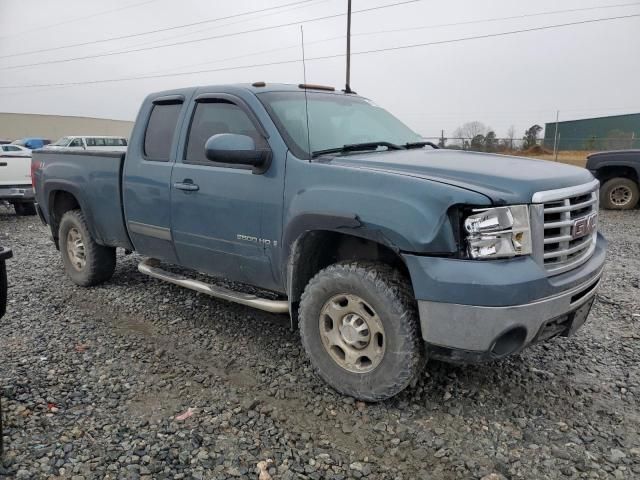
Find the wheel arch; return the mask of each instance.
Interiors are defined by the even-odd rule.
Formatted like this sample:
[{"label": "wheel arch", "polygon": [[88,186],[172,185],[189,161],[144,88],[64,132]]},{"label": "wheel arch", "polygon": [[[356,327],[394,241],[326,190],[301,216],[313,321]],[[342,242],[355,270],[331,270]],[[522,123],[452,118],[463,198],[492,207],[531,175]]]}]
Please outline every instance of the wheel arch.
[{"label": "wheel arch", "polygon": [[83,213],[86,219],[90,233],[97,243],[101,243],[100,237],[94,226],[91,211],[87,204],[84,200],[81,193],[70,185],[57,185],[48,189],[47,198],[49,224],[55,245],[59,250],[59,242],[58,233],[60,222],[65,213],[71,210],[80,209]]},{"label": "wheel arch", "polygon": [[351,231],[346,232],[335,229],[324,228],[305,231],[298,236],[291,244],[288,250],[286,269],[286,285],[292,319],[292,326],[296,324],[297,305],[306,286],[315,274],[332,264],[343,261],[360,260],[376,261],[393,267],[406,277],[407,281],[411,284],[411,280],[408,268],[399,252],[399,249],[371,235],[362,234],[357,234]]},{"label": "wheel arch", "polygon": [[606,164],[599,167],[596,175],[601,184],[601,185],[613,178],[619,177],[628,178],[640,185],[640,166],[637,166],[629,164],[612,164],[608,165]]}]

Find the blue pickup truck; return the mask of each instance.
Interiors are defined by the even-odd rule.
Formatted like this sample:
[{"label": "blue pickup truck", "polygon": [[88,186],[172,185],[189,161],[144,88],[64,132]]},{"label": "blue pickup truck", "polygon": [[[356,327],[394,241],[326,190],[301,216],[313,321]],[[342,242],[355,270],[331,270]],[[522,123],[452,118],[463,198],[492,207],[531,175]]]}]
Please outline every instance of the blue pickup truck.
[{"label": "blue pickup truck", "polygon": [[[33,169],[39,215],[50,228],[68,275],[77,285],[88,286],[107,281],[116,269],[116,247],[146,256],[138,267],[142,273],[220,298],[276,313],[289,313],[313,366],[324,380],[340,392],[372,402],[396,395],[414,380],[429,357],[455,362],[476,362],[505,357],[533,343],[572,333],[585,322],[593,302],[605,259],[605,240],[597,231],[599,182],[585,169],[522,158],[438,149],[369,99],[321,86],[256,83],[249,85],[213,86],[173,90],[148,95],[139,112],[126,153],[42,150],[33,154]],[[268,292],[263,295],[229,290],[196,274],[218,276]],[[176,274],[172,264],[194,274]]]}]

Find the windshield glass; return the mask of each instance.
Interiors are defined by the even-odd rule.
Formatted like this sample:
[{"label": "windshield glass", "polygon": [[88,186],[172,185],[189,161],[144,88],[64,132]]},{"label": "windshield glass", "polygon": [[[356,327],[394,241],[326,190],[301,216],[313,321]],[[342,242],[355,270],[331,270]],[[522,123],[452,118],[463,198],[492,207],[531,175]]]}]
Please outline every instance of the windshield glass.
[{"label": "windshield glass", "polygon": [[68,137],[62,137],[52,144],[50,145],[57,146],[67,146],[70,140],[70,138]]},{"label": "windshield glass", "polygon": [[308,110],[309,137],[307,137],[306,105],[304,91],[298,92],[267,92],[258,95],[278,126],[294,154],[300,157],[308,158],[312,152],[341,147],[345,145],[373,142],[387,142],[399,145],[419,141],[421,137],[388,112],[364,98],[347,95],[307,92]]}]

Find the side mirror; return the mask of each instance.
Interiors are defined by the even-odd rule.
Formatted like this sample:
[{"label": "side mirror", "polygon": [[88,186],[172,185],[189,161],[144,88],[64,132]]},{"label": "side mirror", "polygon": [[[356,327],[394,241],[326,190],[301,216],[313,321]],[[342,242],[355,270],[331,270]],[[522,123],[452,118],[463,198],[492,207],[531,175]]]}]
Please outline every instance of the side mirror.
[{"label": "side mirror", "polygon": [[253,173],[264,173],[267,169],[270,163],[271,152],[268,150],[257,149],[254,140],[250,136],[238,134],[224,133],[214,135],[207,140],[205,144],[205,152],[206,158],[214,162],[243,165],[248,165],[253,167]]}]

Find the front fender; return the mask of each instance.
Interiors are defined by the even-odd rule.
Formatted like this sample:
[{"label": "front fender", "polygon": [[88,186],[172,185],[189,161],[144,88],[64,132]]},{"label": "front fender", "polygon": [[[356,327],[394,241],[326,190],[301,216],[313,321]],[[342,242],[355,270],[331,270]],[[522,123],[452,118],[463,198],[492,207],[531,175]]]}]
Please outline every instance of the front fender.
[{"label": "front fender", "polygon": [[[305,177],[314,179],[314,185],[292,192],[288,199],[284,219],[283,249],[288,257],[292,243],[306,231],[317,230],[338,231],[380,243],[394,250],[419,254],[449,254],[457,251],[457,245],[450,219],[450,208],[458,204],[478,205],[490,205],[490,199],[482,194],[449,185],[412,177],[306,163],[307,168],[318,171],[308,173]],[[333,173],[324,183],[322,176],[329,173]]]}]

